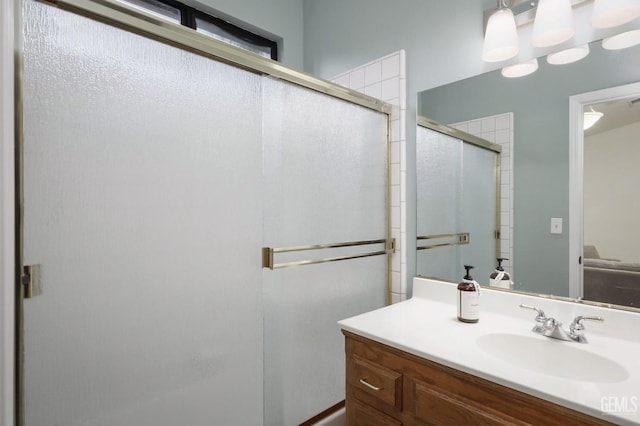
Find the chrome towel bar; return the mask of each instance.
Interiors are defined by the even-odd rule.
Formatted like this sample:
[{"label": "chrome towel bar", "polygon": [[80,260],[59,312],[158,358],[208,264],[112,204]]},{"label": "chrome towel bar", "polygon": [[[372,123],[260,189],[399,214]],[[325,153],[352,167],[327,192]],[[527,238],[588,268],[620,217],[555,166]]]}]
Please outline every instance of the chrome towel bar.
[{"label": "chrome towel bar", "polygon": [[470,233],[454,233],[452,234],[437,234],[425,236],[418,236],[417,241],[437,239],[450,238],[455,238],[456,240],[452,242],[440,243],[433,244],[421,246],[417,246],[415,250],[425,250],[443,247],[453,246],[460,245],[469,244],[470,240]]},{"label": "chrome towel bar", "polygon": [[[395,252],[395,239],[380,239],[373,240],[314,245],[277,248],[265,247],[262,248],[262,267],[273,270],[308,265],[361,258],[389,254]],[[374,244],[384,244],[385,248],[382,250],[356,254],[314,259],[281,263],[275,263],[274,258],[275,254],[282,253],[324,249],[348,247],[368,245]]]}]

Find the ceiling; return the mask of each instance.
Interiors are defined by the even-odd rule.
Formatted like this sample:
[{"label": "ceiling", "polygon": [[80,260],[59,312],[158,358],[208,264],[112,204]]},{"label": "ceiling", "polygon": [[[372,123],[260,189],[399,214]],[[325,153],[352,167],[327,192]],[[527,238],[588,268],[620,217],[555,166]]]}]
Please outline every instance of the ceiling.
[{"label": "ceiling", "polygon": [[590,136],[617,128],[625,126],[636,122],[640,122],[640,96],[630,98],[595,104],[584,107],[587,112],[591,106],[596,111],[602,112],[604,115],[596,124],[585,132],[585,136]]}]

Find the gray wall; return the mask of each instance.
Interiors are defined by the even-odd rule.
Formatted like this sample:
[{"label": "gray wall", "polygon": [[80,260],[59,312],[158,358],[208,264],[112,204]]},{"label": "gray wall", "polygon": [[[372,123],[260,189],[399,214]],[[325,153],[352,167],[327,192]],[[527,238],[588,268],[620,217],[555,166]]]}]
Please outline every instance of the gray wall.
[{"label": "gray wall", "polygon": [[[480,61],[483,38],[483,11],[496,5],[495,0],[450,0],[444,1],[404,0],[393,2],[385,0],[304,0],[304,66],[306,71],[328,79],[345,71],[403,48],[407,55],[407,236],[415,235],[415,154],[417,98],[421,91],[500,68],[506,64],[487,64]],[[530,45],[531,25],[522,28],[519,57],[507,63],[509,64],[586,42],[632,28],[633,22],[619,28],[595,31],[590,27],[590,1],[575,9],[577,30],[575,38],[558,48],[534,49]],[[520,152],[529,159],[529,165],[521,167],[523,173],[533,175],[537,165],[547,166],[566,162],[567,148],[555,146],[549,149],[559,157],[545,158],[536,147],[530,147],[531,153]],[[559,186],[568,186],[568,172],[555,171],[546,180],[560,180]],[[568,208],[563,204],[560,208],[541,212],[541,216],[567,216]],[[407,250],[407,264],[409,275],[415,270],[415,251]],[[554,244],[560,249],[568,244],[559,238]],[[566,196],[566,189],[562,194],[550,193],[549,198]],[[568,274],[553,279],[568,281]],[[550,135],[540,134],[541,139],[549,139]],[[542,96],[537,92],[531,99]],[[568,111],[558,113],[567,117]],[[409,276],[408,288],[410,292],[411,281]],[[536,126],[537,122],[532,120],[531,125]],[[548,225],[548,217],[543,221]]]},{"label": "gray wall", "polygon": [[234,23],[242,23],[243,27],[251,29],[262,35],[279,37],[283,40],[281,46],[281,58],[284,63],[297,69],[302,69],[303,65],[303,0],[197,0],[179,0],[201,10],[208,10],[215,15],[225,18]]},{"label": "gray wall", "polygon": [[382,0],[304,0],[305,70],[323,77],[330,77],[400,49],[405,49],[407,53],[407,69],[411,86],[421,90],[477,74],[489,69],[480,60],[483,32],[482,15],[485,7],[495,6],[495,0],[453,0],[441,1],[409,0],[394,1]]},{"label": "gray wall", "polygon": [[[480,59],[483,37],[482,13],[485,8],[495,6],[495,0],[449,0],[445,1],[403,0],[399,1],[377,0],[304,0],[304,61],[305,71],[328,78],[401,49],[406,50],[407,95],[407,234],[410,241],[415,235],[415,154],[417,93],[422,90],[481,73],[490,69]],[[409,243],[410,248],[407,252],[408,290],[411,294],[412,277],[415,271],[415,244]]]},{"label": "gray wall", "polygon": [[[568,296],[569,268],[569,221],[569,96],[577,94],[640,81],[640,47],[618,51],[605,51],[595,42],[588,57],[576,63],[563,66],[549,66],[544,59],[540,60],[540,69],[532,75],[517,79],[505,79],[496,71],[423,92],[420,99],[420,111],[422,115],[444,123],[453,123],[506,112],[514,112],[515,128],[514,157],[514,262],[516,289]],[[550,235],[550,217],[563,217],[563,235]]]}]

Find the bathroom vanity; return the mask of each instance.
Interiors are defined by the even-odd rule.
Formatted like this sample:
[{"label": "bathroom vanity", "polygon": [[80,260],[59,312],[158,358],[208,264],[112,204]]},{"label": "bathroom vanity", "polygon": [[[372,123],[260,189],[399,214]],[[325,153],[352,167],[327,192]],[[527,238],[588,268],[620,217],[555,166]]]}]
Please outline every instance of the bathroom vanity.
[{"label": "bathroom vanity", "polygon": [[595,425],[602,425],[610,423],[480,378],[410,354],[345,331],[347,362],[347,413],[349,425],[397,425],[424,424],[455,425],[472,424]]},{"label": "bathroom vanity", "polygon": [[[624,329],[609,333],[605,325],[619,327],[627,321],[638,321],[632,313],[486,289],[482,290],[480,323],[464,324],[456,320],[455,285],[427,279],[415,279],[413,299],[339,322],[345,337],[346,361],[346,404],[348,425],[478,424],[593,425],[616,424],[640,424],[640,375],[634,358],[640,351],[640,342],[625,338]],[[586,323],[584,333],[590,343],[565,342],[533,333],[534,315],[518,306],[522,303],[538,305],[549,315],[568,324],[574,315],[602,315],[605,323]]]}]

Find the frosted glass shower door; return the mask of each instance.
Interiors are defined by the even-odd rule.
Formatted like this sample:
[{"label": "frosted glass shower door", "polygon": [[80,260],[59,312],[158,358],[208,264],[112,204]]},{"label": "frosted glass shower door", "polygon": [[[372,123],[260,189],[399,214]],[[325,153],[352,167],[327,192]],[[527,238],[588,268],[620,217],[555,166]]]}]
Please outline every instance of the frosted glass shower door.
[{"label": "frosted glass shower door", "polygon": [[24,302],[25,426],[161,426],[260,425],[263,418],[261,247],[262,243],[261,176],[261,77],[46,5],[26,0],[24,23],[24,64],[25,264],[41,264],[43,294]]},{"label": "frosted glass shower door", "polygon": [[[465,275],[463,265],[474,265],[472,275],[480,284],[488,284],[489,276],[494,269],[498,241],[496,237],[498,204],[498,175],[498,156],[496,152],[419,125],[417,131],[417,275],[439,278],[457,282]],[[468,234],[468,239],[461,245],[459,234]]]},{"label": "frosted glass shower door", "polygon": [[474,265],[473,276],[480,284],[489,285],[489,275],[495,270],[497,253],[497,241],[496,234],[498,219],[496,215],[499,210],[497,203],[498,197],[496,179],[498,155],[494,152],[468,143],[463,143],[463,157],[461,227],[472,236],[469,244],[460,246],[463,264]]},{"label": "frosted glass shower door", "polygon": [[[462,227],[462,155],[463,145],[461,140],[449,136],[418,125],[417,130],[416,157],[417,165],[417,238],[444,235],[453,235],[465,231]],[[417,251],[417,275],[440,278],[456,281],[461,276],[462,266],[461,249],[459,245],[451,245]],[[437,244],[443,244],[451,241],[453,237],[418,240],[418,247]]]},{"label": "frosted glass shower door", "polygon": [[[386,160],[387,116],[331,97],[276,80],[264,79],[264,235],[265,247],[288,247],[382,239],[386,238]],[[344,340],[336,321],[385,305],[387,289],[387,255],[273,270],[264,269],[265,405],[265,426],[297,425],[344,399],[345,391]],[[284,254],[277,256],[280,262],[340,256],[371,250],[365,246]]]}]

